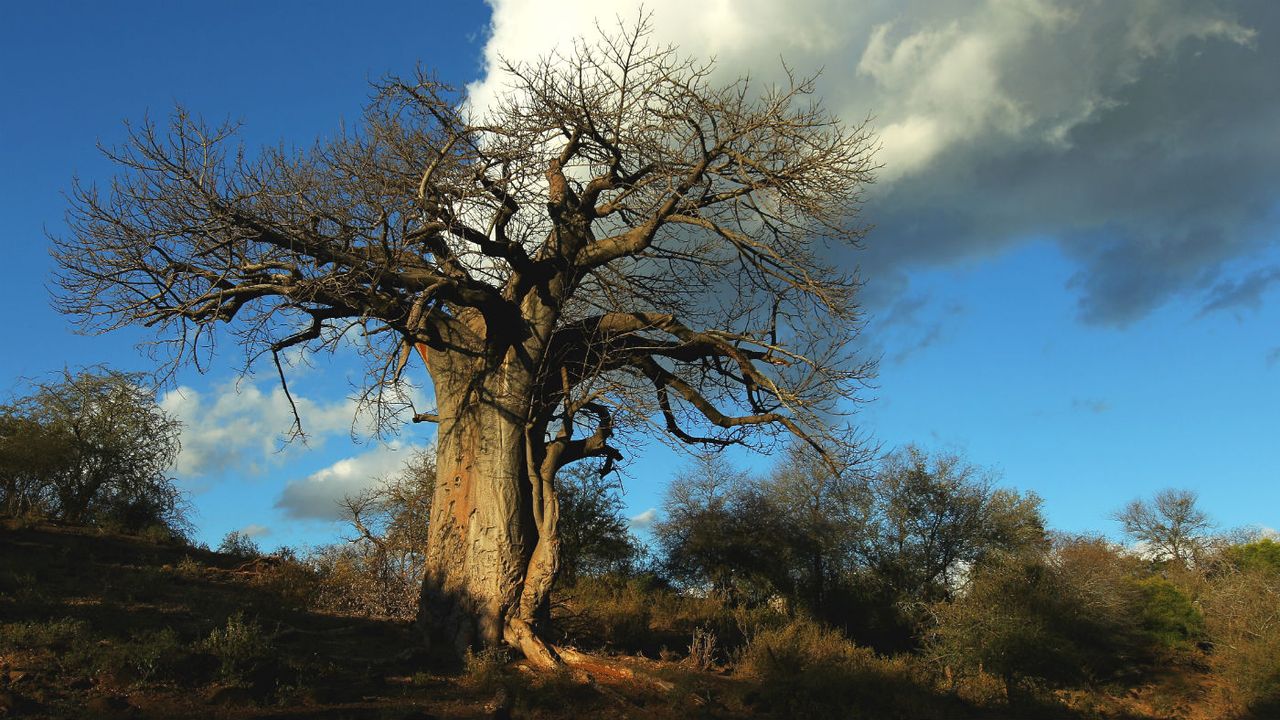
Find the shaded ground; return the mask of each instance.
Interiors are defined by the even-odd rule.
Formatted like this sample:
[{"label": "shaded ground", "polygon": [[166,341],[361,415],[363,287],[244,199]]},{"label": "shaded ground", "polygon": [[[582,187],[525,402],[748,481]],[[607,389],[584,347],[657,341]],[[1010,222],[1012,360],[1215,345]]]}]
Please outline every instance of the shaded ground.
[{"label": "shaded ground", "polygon": [[[435,672],[411,652],[414,637],[408,624],[314,613],[304,609],[307,578],[296,566],[267,559],[245,560],[184,546],[160,544],[78,527],[0,527],[0,717],[240,718],[676,718],[791,717],[807,706],[802,683],[790,690],[715,671],[696,672],[680,662],[621,656],[573,655],[573,669],[557,674],[538,674],[494,654],[475,658],[464,673]],[[1137,689],[1063,694],[1043,705],[1011,711],[1000,697],[984,704],[902,681],[891,687],[867,687],[861,701],[829,711],[831,717],[1161,719],[1209,720],[1206,677],[1192,668],[1174,668]]]}]

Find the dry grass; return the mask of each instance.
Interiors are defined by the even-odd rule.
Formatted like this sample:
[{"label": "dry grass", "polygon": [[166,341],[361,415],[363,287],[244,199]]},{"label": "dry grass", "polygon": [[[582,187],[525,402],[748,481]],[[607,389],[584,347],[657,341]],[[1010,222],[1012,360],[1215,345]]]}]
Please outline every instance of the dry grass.
[{"label": "dry grass", "polygon": [[[461,676],[431,669],[403,652],[417,641],[410,624],[310,610],[297,587],[306,564],[287,557],[238,558],[199,549],[80,529],[39,526],[0,529],[0,664],[7,665],[6,703],[22,717],[250,718],[254,717],[399,718],[426,711],[439,718],[485,718],[498,690],[505,692],[514,717],[554,720],[607,717],[689,720],[696,718],[1009,718],[997,681],[984,675],[946,678],[908,657],[883,658],[810,621],[790,621],[770,611],[729,608],[707,598],[688,597],[645,581],[591,580],[574,588],[557,615],[583,635],[600,640],[591,654],[577,654],[569,672],[537,673],[499,653],[476,653]],[[1130,720],[1181,717],[1208,720],[1209,715],[1177,715],[1207,707],[1195,701],[1204,684],[1181,670],[1133,699],[1097,691],[1069,695],[1037,717]],[[650,658],[610,654],[629,645],[651,652]],[[668,660],[656,660],[664,645]]]}]

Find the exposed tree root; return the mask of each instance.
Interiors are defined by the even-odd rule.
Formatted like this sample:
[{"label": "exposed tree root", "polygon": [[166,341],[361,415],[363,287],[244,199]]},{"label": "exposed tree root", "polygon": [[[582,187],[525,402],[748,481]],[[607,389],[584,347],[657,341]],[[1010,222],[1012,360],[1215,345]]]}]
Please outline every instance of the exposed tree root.
[{"label": "exposed tree root", "polygon": [[538,637],[528,622],[518,617],[508,618],[505,624],[504,638],[507,643],[521,652],[531,665],[546,670],[555,669],[562,666],[562,659],[557,653],[555,648]]}]

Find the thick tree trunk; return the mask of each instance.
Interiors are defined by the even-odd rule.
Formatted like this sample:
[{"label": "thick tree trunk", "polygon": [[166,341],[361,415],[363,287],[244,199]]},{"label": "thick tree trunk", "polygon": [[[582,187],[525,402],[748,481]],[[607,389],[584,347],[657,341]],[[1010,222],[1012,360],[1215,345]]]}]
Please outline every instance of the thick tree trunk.
[{"label": "thick tree trunk", "polygon": [[[437,480],[432,507],[419,621],[431,648],[461,657],[469,648],[488,648],[508,642],[537,665],[555,665],[558,661],[553,651],[537,637],[533,625],[538,607],[546,600],[556,569],[558,543],[553,526],[546,523],[548,500],[554,517],[554,497],[544,498],[542,483],[530,477],[526,432],[527,385],[510,373],[479,388],[449,382],[450,368],[438,368],[439,358],[432,358],[438,403]],[[475,375],[463,374],[464,381],[474,383]]]}]

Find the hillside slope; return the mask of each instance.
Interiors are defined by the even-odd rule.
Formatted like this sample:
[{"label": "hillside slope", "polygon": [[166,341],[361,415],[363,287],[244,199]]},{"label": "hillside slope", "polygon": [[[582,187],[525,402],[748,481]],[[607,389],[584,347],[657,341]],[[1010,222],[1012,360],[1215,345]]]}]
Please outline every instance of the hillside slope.
[{"label": "hillside slope", "polygon": [[855,698],[835,707],[809,703],[804,693],[827,693],[823,682],[847,682],[847,677],[806,673],[780,686],[713,671],[695,671],[683,663],[634,657],[573,655],[574,670],[550,675],[536,673],[494,654],[473,658],[463,673],[434,671],[410,650],[415,641],[409,624],[311,612],[304,607],[308,577],[300,565],[272,558],[243,559],[199,549],[76,527],[8,525],[0,529],[0,717],[65,718],[492,718],[682,718],[791,717],[805,707],[833,717],[970,718],[1051,717],[1149,720],[1214,717],[1202,703],[1205,679],[1188,668],[1169,673],[1168,679],[1136,691],[1059,696],[1060,703],[1011,712],[1000,700],[977,702],[916,684],[905,670],[900,677],[883,674],[894,662],[884,661],[856,680],[864,687],[840,690],[836,697]]}]

